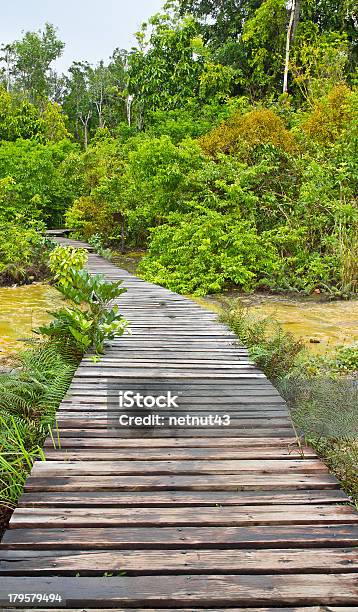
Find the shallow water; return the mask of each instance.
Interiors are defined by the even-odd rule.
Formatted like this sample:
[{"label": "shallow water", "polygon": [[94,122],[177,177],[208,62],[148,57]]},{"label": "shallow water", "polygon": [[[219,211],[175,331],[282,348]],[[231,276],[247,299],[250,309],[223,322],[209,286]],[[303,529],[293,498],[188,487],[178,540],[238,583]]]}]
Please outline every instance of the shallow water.
[{"label": "shallow water", "polygon": [[24,340],[35,336],[32,330],[38,326],[48,322],[52,318],[46,311],[56,309],[63,304],[63,299],[60,293],[54,288],[42,283],[38,283],[30,285],[0,288],[0,360],[2,360],[12,353],[24,348],[25,344]]},{"label": "shallow water", "polygon": [[[274,318],[280,322],[284,328],[303,340],[312,351],[318,353],[329,352],[339,345],[351,345],[358,342],[358,300],[325,302],[318,299],[301,299],[263,294],[242,295],[229,296],[237,298],[246,306],[261,317],[269,316]],[[222,302],[220,298],[210,297],[198,300],[202,305],[205,300],[206,305],[217,311]]]}]

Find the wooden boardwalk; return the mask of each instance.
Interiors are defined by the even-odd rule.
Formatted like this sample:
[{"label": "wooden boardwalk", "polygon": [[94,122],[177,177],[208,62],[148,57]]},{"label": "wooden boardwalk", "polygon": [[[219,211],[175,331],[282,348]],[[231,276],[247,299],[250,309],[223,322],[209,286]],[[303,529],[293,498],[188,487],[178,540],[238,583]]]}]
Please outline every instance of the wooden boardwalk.
[{"label": "wooden boardwalk", "polygon": [[[7,605],[7,593],[59,593],[63,602],[53,609],[84,610],[183,610],[283,610],[351,612],[358,609],[358,516],[334,478],[311,449],[298,449],[285,403],[264,375],[250,362],[246,349],[237,345],[234,335],[211,314],[184,297],[138,279],[90,252],[88,266],[91,272],[104,272],[109,279],[122,279],[128,290],[117,302],[131,323],[132,334],[111,342],[99,363],[83,358],[57,416],[58,428],[45,443],[46,462],[36,462],[2,544],[0,554],[0,610],[25,609],[22,603]],[[145,409],[118,409],[118,393],[121,389],[158,397],[169,392],[178,397],[178,407]],[[162,417],[161,425],[145,427],[118,425],[118,416],[147,416],[154,413]],[[214,420],[211,426],[189,425],[187,415],[203,419],[211,415]],[[225,418],[229,414],[230,425],[219,425]],[[41,606],[28,603],[27,611]],[[183,422],[167,424],[170,417]]]}]

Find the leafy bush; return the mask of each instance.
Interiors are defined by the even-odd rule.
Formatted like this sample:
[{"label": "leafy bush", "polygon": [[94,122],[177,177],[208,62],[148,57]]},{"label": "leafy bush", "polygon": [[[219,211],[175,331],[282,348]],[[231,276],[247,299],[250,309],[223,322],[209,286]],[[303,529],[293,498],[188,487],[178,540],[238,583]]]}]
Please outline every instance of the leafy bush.
[{"label": "leafy bush", "polygon": [[337,349],[335,357],[335,362],[336,366],[340,371],[353,372],[358,372],[358,346],[342,346]]},{"label": "leafy bush", "polygon": [[234,154],[235,153],[246,155],[257,145],[270,144],[287,152],[292,152],[295,147],[294,139],[285,126],[283,120],[270,109],[263,108],[250,111],[246,114],[236,113],[230,118],[212,131],[201,138],[200,143],[204,151],[208,154],[215,155],[221,152]]},{"label": "leafy bush", "polygon": [[42,144],[33,140],[18,140],[14,142],[0,141],[0,180],[10,177],[14,186],[7,200],[6,205],[2,207],[1,216],[10,222],[19,215],[25,219],[30,220],[38,219],[44,221],[52,226],[61,223],[65,211],[72,201],[76,192],[72,186],[69,174],[63,170],[63,162],[75,146],[68,141]]},{"label": "leafy bush", "polygon": [[152,231],[149,253],[139,263],[139,272],[148,280],[161,284],[181,293],[192,293],[198,295],[219,292],[230,282],[249,292],[255,285],[258,270],[264,271],[268,259],[266,251],[255,229],[248,223],[227,215],[211,212],[204,216],[199,214],[183,216],[177,223],[162,225]]},{"label": "leafy bush", "polygon": [[109,207],[104,204],[100,206],[96,198],[88,196],[82,196],[76,199],[72,205],[67,211],[65,216],[66,220],[66,226],[74,230],[76,234],[88,240],[95,234],[99,234],[103,236],[108,236],[113,220]]},{"label": "leafy bush", "polygon": [[49,256],[49,267],[54,276],[54,279],[57,284],[68,288],[72,280],[72,275],[74,271],[81,270],[87,262],[88,258],[88,253],[86,249],[82,249],[71,247],[64,247],[58,244],[52,251]]},{"label": "leafy bush", "polygon": [[[88,350],[92,350],[97,353],[103,353],[105,339],[113,339],[123,334],[128,324],[126,320],[119,313],[117,305],[112,305],[113,300],[126,291],[121,285],[122,281],[108,282],[103,274],[92,275],[85,270],[79,268],[86,259],[82,249],[78,252],[71,247],[61,247],[52,259],[51,264],[53,273],[58,280],[57,288],[74,304],[50,313],[54,318],[48,325],[42,326],[36,331],[42,335],[47,337],[60,346],[64,347],[78,357]],[[75,267],[70,267],[71,262],[75,263]]]},{"label": "leafy bush", "polygon": [[20,93],[6,91],[0,84],[0,140],[10,141],[14,141],[18,139],[35,139],[39,142],[58,142],[71,136],[67,130],[65,124],[65,117],[62,112],[61,108],[58,104],[48,101],[44,108],[39,108],[33,104],[25,97]]},{"label": "leafy bush", "polygon": [[0,284],[5,285],[15,283],[24,283],[43,278],[47,271],[46,260],[46,242],[38,231],[44,227],[39,223],[32,223],[25,225],[17,222],[17,224],[0,220]]},{"label": "leafy bush", "polygon": [[343,83],[334,87],[326,97],[316,102],[314,110],[302,125],[302,129],[314,140],[322,144],[334,143],[341,135],[344,130],[347,129],[352,118],[353,110],[353,102],[356,96],[353,96],[352,92],[348,86]]}]

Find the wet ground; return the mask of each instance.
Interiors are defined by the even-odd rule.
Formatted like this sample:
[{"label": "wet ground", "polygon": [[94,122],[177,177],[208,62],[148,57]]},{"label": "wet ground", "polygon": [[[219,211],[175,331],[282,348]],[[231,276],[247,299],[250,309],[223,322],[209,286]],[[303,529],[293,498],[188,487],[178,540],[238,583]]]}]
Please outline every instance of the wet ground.
[{"label": "wet ground", "polygon": [[33,328],[48,322],[51,318],[47,311],[54,310],[63,305],[63,299],[60,293],[54,288],[42,283],[35,283],[37,284],[9,287],[0,287],[0,363],[5,361],[6,357],[17,351],[25,346],[25,340],[34,337]]},{"label": "wet ground", "polygon": [[350,345],[358,343],[358,300],[336,301],[327,301],[321,296],[315,296],[303,298],[292,296],[285,296],[265,294],[254,294],[250,295],[234,292],[226,295],[210,296],[203,298],[193,298],[200,304],[216,311],[220,310],[225,300],[230,299],[237,299],[256,314],[261,317],[271,316],[282,324],[283,328],[304,340],[311,350],[317,353],[323,353],[341,345]]}]

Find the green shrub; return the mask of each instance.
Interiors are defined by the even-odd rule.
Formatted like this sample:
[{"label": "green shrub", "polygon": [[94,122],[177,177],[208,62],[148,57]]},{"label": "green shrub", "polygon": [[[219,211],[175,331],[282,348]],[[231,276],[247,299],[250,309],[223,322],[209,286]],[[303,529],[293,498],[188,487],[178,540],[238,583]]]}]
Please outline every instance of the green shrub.
[{"label": "green shrub", "polygon": [[99,203],[95,197],[87,196],[82,196],[76,199],[72,205],[67,211],[65,216],[66,220],[66,226],[72,230],[81,237],[88,240],[94,235],[98,234],[107,237],[112,233],[113,217],[107,203]]},{"label": "green shrub", "polygon": [[45,459],[41,449],[43,441],[52,426],[56,410],[67,390],[77,366],[77,361],[65,351],[65,347],[58,347],[51,343],[43,343],[20,354],[17,359],[11,372],[0,375],[0,500],[13,506],[22,492],[23,485],[35,459]]},{"label": "green shrub", "polygon": [[80,270],[86,265],[88,258],[88,253],[86,249],[71,247],[65,247],[58,244],[51,252],[49,256],[49,267],[53,275],[55,281],[58,285],[68,287],[72,280],[72,275],[74,271]]},{"label": "green shrub", "polygon": [[68,141],[42,144],[33,140],[17,140],[13,142],[0,141],[0,180],[9,177],[14,181],[14,188],[4,207],[2,205],[1,217],[8,221],[13,221],[18,215],[28,220],[41,220],[53,227],[61,223],[66,209],[72,201],[76,192],[69,175],[64,171],[63,164],[66,158],[74,148],[73,144]]},{"label": "green shrub", "polygon": [[121,285],[122,281],[108,282],[103,274],[92,275],[81,268],[87,257],[86,252],[76,250],[71,247],[61,247],[53,256],[51,262],[51,268],[55,278],[58,282],[57,287],[67,299],[72,301],[72,305],[50,313],[54,319],[48,324],[38,328],[37,333],[50,339],[60,347],[64,347],[78,357],[90,350],[102,354],[105,340],[114,338],[123,335],[128,323],[119,313],[117,305],[112,305],[113,300],[126,291]]},{"label": "green shrub", "polygon": [[216,155],[221,152],[234,154],[239,153],[245,155],[256,146],[264,144],[271,144],[280,149],[287,152],[293,152],[295,148],[294,138],[286,128],[282,119],[271,110],[266,108],[252,110],[244,115],[240,112],[236,113],[229,119],[209,133],[202,137],[199,141],[205,153],[212,155]]},{"label": "green shrub", "polygon": [[5,285],[15,283],[24,283],[43,278],[47,271],[46,258],[47,247],[46,242],[38,231],[43,229],[42,223],[31,223],[27,225],[20,223],[13,223],[0,220],[0,284]]},{"label": "green shrub", "polygon": [[269,255],[255,229],[249,223],[228,215],[208,211],[207,215],[185,215],[176,223],[163,225],[152,230],[149,252],[140,262],[139,271],[146,279],[163,285],[175,291],[200,295],[222,291],[228,283],[241,287],[245,291],[250,291],[256,286],[258,270],[263,274],[270,269],[271,264]]}]

